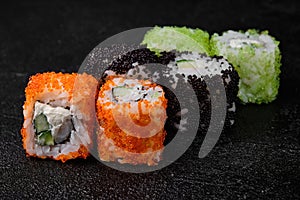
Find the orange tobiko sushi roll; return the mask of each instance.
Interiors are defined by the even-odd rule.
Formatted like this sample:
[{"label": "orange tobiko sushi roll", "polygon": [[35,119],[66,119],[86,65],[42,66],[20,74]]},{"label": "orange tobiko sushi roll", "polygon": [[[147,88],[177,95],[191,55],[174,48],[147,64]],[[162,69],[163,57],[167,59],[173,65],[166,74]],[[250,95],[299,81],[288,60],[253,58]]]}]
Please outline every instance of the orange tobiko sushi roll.
[{"label": "orange tobiko sushi roll", "polygon": [[25,91],[26,99],[23,108],[24,122],[21,132],[23,140],[23,145],[27,155],[42,158],[50,158],[56,160],[60,160],[64,162],[70,159],[81,158],[85,158],[89,155],[87,147],[92,143],[91,138],[94,127],[95,115],[95,97],[97,90],[98,81],[92,76],[87,74],[78,74],[74,73],[70,74],[48,72],[46,73],[38,74],[31,76]]},{"label": "orange tobiko sushi roll", "polygon": [[154,83],[147,80],[127,79],[123,77],[110,76],[105,82],[100,89],[97,101],[97,115],[100,126],[98,133],[98,151],[100,159],[104,161],[116,161],[120,163],[125,163],[137,165],[138,164],[156,165],[162,159],[161,155],[163,151],[166,132],[164,128],[165,121],[167,117],[166,112],[167,102],[162,87]]}]

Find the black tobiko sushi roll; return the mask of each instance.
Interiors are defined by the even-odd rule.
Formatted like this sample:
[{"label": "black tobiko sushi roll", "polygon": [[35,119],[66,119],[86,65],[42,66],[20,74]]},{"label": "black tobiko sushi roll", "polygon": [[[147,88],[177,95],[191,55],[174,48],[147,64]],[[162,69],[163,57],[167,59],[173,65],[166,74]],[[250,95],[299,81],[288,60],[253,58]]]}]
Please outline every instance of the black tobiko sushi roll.
[{"label": "black tobiko sushi roll", "polygon": [[[173,70],[169,73],[175,75],[179,74],[184,77],[180,79],[175,78],[174,88],[178,89],[189,83],[195,91],[199,102],[200,118],[200,124],[199,128],[202,132],[206,132],[212,119],[212,110],[213,110],[217,113],[223,109],[219,106],[226,106],[226,116],[225,121],[220,120],[220,123],[224,123],[224,128],[230,127],[234,122],[234,116],[236,109],[236,103],[238,90],[239,78],[238,74],[230,63],[222,57],[210,57],[204,54],[192,53],[185,52],[183,53],[177,54],[175,60],[170,62],[167,66]],[[223,105],[220,103],[222,99],[227,102]],[[222,95],[222,88],[224,92]],[[184,90],[182,87],[180,90]]]}]

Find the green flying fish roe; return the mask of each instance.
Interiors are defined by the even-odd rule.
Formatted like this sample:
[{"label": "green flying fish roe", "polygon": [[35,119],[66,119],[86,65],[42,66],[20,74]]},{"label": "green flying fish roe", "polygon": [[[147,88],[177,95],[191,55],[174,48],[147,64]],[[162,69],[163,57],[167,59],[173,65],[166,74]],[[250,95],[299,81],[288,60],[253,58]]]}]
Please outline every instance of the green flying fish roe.
[{"label": "green flying fish roe", "polygon": [[145,44],[150,50],[155,52],[159,54],[159,52],[164,51],[168,51],[175,50],[180,52],[184,51],[188,51],[209,54],[209,35],[207,32],[200,29],[193,29],[185,27],[174,27],[168,26],[160,27],[156,26],[147,32],[144,37],[142,44]]},{"label": "green flying fish roe", "polygon": [[228,59],[229,62],[233,64],[240,77],[238,97],[245,103],[255,103],[259,104],[264,103],[268,103],[276,99],[278,93],[280,68],[281,64],[281,56],[279,48],[279,41],[276,41],[274,37],[268,35],[268,31],[261,32],[251,29],[245,32],[228,31],[219,36],[217,33],[213,34],[210,41],[211,49],[211,55],[221,55]]}]

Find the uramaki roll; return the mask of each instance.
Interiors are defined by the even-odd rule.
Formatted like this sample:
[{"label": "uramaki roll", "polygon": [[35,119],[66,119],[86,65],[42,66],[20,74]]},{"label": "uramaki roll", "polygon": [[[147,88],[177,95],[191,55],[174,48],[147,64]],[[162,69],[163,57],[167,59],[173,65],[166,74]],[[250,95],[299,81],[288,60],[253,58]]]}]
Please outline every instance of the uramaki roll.
[{"label": "uramaki roll", "polygon": [[281,61],[281,55],[279,47],[279,42],[273,37],[269,35],[267,31],[260,32],[254,29],[250,29],[245,32],[241,31],[234,31],[230,30],[221,34],[223,35],[214,34],[211,39],[211,55],[222,55],[231,63],[232,63],[235,69],[238,73],[240,77],[238,96],[243,103],[256,103],[258,104],[271,102],[277,98],[280,80],[279,80]]},{"label": "uramaki roll", "polygon": [[97,101],[97,114],[101,129],[98,134],[98,149],[100,159],[104,161],[117,161],[121,163],[140,164],[155,165],[161,160],[161,156],[163,149],[163,144],[166,133],[164,126],[166,118],[166,111],[167,101],[164,96],[164,92],[161,87],[147,80],[128,79],[112,76],[107,78],[106,82],[101,87]]},{"label": "uramaki roll", "polygon": [[41,158],[50,158],[64,162],[70,159],[79,158],[85,158],[89,155],[87,147],[91,142],[91,136],[95,119],[95,98],[97,91],[98,82],[93,76],[85,74],[75,74],[77,73],[68,74],[49,72],[48,73],[38,74],[31,77],[25,90],[26,98],[23,108],[24,122],[21,132],[23,139],[23,146],[26,151],[27,156],[33,156]]}]

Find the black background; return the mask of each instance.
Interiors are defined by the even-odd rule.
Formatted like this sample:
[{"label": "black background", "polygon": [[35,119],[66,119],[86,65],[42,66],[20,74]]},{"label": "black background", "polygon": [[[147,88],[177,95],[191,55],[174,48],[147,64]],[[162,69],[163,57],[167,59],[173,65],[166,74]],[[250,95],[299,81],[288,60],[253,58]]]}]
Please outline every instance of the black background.
[{"label": "black background", "polygon": [[[1,106],[0,129],[1,138],[0,143],[0,199],[31,198],[101,198],[124,199],[214,199],[226,198],[235,199],[259,198],[276,199],[300,199],[300,96],[299,92],[300,58],[299,42],[300,26],[297,20],[300,16],[299,1],[227,1],[183,1],[179,2],[165,1],[123,1],[119,2],[107,1],[26,1],[18,3],[14,1],[0,5],[0,100]],[[201,144],[194,143],[188,151],[174,163],[159,171],[143,174],[133,174],[121,172],[107,167],[93,158],[69,161],[64,164],[56,161],[27,158],[22,147],[20,132],[23,120],[22,107],[24,100],[24,92],[29,76],[39,72],[51,71],[76,72],[87,54],[98,44],[110,36],[129,29],[155,25],[176,25],[202,28],[210,33],[251,28],[266,29],[279,40],[282,53],[282,67],[280,92],[277,100],[267,105],[250,105],[238,107],[236,123],[232,129],[223,134],[213,151],[203,159],[196,158]]]}]

